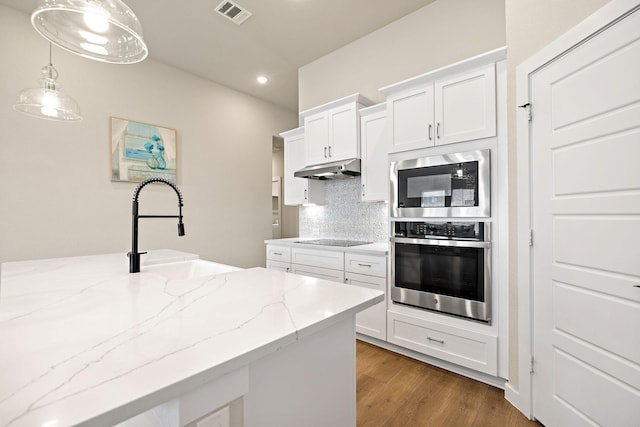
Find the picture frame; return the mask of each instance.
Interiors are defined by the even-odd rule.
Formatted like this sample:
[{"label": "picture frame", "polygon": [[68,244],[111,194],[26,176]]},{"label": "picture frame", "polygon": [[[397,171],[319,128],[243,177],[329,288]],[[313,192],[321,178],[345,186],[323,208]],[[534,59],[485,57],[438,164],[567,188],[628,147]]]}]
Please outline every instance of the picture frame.
[{"label": "picture frame", "polygon": [[173,183],[177,183],[177,131],[172,128],[115,117],[110,117],[111,171],[111,181],[136,182],[141,182],[149,178],[158,177],[163,178]]}]

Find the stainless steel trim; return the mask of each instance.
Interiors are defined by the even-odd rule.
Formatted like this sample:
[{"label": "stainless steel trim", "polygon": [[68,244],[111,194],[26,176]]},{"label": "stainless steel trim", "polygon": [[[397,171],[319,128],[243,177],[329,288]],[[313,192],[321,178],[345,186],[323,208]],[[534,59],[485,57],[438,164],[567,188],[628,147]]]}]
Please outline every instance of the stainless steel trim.
[{"label": "stainless steel trim", "polygon": [[[390,217],[395,218],[416,218],[439,217],[447,218],[472,217],[490,217],[490,149],[483,149],[474,151],[433,156],[392,162],[390,166]],[[422,208],[414,207],[408,208],[398,207],[399,200],[398,187],[398,171],[400,170],[467,162],[478,161],[478,191],[479,205],[472,207],[454,207]]]},{"label": "stainless steel trim", "polygon": [[452,240],[430,239],[408,238],[404,238],[394,237],[390,239],[392,243],[403,243],[423,245],[434,246],[459,247],[480,248],[491,248],[491,242],[484,241],[484,242],[475,241],[467,240]]},{"label": "stainless steel trim", "polygon": [[333,179],[346,179],[361,175],[361,160],[356,158],[344,160],[329,162],[317,165],[309,166],[294,172],[294,177],[322,180]]}]

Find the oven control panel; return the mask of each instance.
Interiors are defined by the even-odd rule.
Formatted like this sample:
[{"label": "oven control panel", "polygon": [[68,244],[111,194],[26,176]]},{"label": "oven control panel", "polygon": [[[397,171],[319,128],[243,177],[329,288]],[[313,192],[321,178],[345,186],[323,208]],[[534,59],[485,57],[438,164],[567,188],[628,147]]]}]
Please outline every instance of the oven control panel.
[{"label": "oven control panel", "polygon": [[418,238],[428,238],[462,240],[473,240],[484,241],[485,222],[405,222],[401,222],[393,222],[393,234],[395,237]]}]

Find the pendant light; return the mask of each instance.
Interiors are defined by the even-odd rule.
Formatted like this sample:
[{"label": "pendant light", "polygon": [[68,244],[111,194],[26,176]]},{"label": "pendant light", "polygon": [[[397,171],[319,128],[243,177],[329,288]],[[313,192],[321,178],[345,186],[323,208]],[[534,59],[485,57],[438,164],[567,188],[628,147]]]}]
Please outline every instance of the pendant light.
[{"label": "pendant light", "polygon": [[14,106],[14,109],[28,115],[40,118],[62,121],[79,121],[82,119],[77,102],[69,96],[59,91],[56,81],[58,77],[58,71],[53,67],[51,59],[51,44],[49,44],[49,63],[41,69],[41,87],[29,89],[25,89],[19,92],[17,102]]},{"label": "pendant light", "polygon": [[142,28],[138,19],[131,9],[120,0],[39,0],[38,5],[32,14],[31,21],[35,29],[44,37],[53,43],[62,48],[86,58],[109,63],[128,64],[136,63],[145,59],[148,54],[148,49],[143,39]]}]

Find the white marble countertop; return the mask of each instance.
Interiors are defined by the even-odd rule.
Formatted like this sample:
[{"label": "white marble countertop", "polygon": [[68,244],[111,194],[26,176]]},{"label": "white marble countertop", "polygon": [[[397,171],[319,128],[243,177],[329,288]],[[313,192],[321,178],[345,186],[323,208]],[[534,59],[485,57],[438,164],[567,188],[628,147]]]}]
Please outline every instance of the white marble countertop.
[{"label": "white marble countertop", "polygon": [[295,237],[291,238],[276,239],[264,240],[265,244],[280,245],[313,249],[313,248],[325,250],[330,250],[354,253],[358,253],[374,255],[385,255],[389,253],[389,242],[379,242],[361,245],[347,247],[337,246],[331,246],[312,244],[299,243],[300,241],[309,240],[315,240],[315,238],[305,238]]},{"label": "white marble countertop", "polygon": [[[127,256],[116,254],[4,263],[0,284],[0,418],[1,426],[30,426],[109,425],[163,403],[348,317],[383,300],[382,292],[259,268],[249,269],[183,280],[168,280],[149,271],[129,275]],[[198,258],[191,254],[168,251],[148,254],[146,264]]]}]

